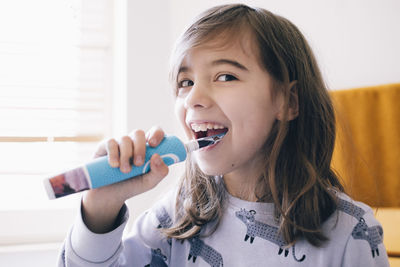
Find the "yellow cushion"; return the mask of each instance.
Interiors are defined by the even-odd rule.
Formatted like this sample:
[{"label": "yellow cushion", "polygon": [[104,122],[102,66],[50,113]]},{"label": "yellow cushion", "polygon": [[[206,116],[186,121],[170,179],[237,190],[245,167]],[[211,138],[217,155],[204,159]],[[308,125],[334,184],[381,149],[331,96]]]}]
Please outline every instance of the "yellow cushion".
[{"label": "yellow cushion", "polygon": [[400,267],[400,258],[389,257],[389,263],[391,267]]},{"label": "yellow cushion", "polygon": [[337,139],[332,163],[333,167],[342,178],[348,193],[354,198],[376,207],[400,207],[400,84],[390,84],[386,85],[336,91],[331,91],[337,118]]},{"label": "yellow cushion", "polygon": [[400,208],[377,208],[375,215],[378,220],[382,225],[384,232],[384,243],[389,256],[399,257],[399,264],[400,262],[400,231],[399,227],[400,221]]}]

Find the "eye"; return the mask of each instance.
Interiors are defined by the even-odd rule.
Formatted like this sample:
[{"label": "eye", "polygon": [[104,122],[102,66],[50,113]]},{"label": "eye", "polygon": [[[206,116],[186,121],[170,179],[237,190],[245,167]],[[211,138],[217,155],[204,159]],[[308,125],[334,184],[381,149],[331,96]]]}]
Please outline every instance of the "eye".
[{"label": "eye", "polygon": [[178,83],[178,88],[193,86],[194,85],[193,81],[189,80],[183,80],[179,82]]},{"label": "eye", "polygon": [[190,90],[190,86],[191,88],[194,84],[194,82],[190,80],[182,80],[177,83],[176,94],[176,96],[180,96],[183,95]]},{"label": "eye", "polygon": [[234,76],[229,74],[222,74],[221,76],[220,74],[217,78],[217,81],[225,81],[223,82],[229,81],[233,81],[238,79]]}]

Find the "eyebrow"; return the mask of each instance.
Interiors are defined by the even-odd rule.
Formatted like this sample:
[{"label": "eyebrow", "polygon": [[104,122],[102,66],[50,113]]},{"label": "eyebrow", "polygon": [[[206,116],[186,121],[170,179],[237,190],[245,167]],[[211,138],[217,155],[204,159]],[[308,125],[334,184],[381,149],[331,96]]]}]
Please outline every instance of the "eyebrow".
[{"label": "eyebrow", "polygon": [[[220,59],[212,61],[211,65],[214,66],[222,65],[227,64],[235,67],[242,70],[247,71],[249,70],[245,67],[245,66],[234,60],[226,59]],[[178,74],[182,72],[187,72],[191,69],[189,67],[185,66],[181,66],[178,71]]]},{"label": "eyebrow", "polygon": [[226,59],[220,59],[213,61],[211,65],[214,66],[216,66],[226,64],[231,65],[242,70],[247,71],[249,70],[245,67],[245,66],[234,60]]}]

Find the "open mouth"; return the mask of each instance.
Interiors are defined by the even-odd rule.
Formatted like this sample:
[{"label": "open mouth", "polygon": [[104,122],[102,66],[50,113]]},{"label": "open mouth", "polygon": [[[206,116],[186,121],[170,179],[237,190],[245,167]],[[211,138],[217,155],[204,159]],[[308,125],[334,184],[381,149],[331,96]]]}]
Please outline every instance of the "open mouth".
[{"label": "open mouth", "polygon": [[207,137],[220,134],[225,134],[228,132],[228,128],[222,125],[210,123],[204,123],[200,124],[191,124],[191,127],[194,134],[195,139],[204,138],[202,137]]}]

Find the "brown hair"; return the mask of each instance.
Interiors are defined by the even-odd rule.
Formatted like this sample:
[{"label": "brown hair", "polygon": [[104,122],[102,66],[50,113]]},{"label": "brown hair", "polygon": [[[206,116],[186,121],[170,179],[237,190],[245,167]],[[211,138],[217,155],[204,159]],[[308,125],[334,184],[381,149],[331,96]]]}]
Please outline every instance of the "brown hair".
[{"label": "brown hair", "polygon": [[[270,73],[277,85],[275,89],[280,91],[284,97],[286,111],[283,119],[276,121],[264,146],[265,165],[258,181],[256,195],[260,201],[273,200],[281,232],[286,242],[291,245],[301,236],[317,247],[326,239],[321,230],[321,224],[336,210],[336,198],[331,189],[345,191],[331,168],[331,161],[335,139],[335,120],[333,106],[315,58],[304,37],[295,25],[286,19],[261,8],[253,8],[240,4],[215,6],[204,12],[184,33],[178,43],[171,73],[172,81],[176,84],[177,69],[187,50],[215,38],[224,38],[228,41],[238,37],[243,30],[251,33],[257,46],[261,65]],[[176,206],[177,216],[175,225],[163,231],[171,238],[184,239],[199,234],[202,226],[211,221],[215,221],[217,226],[222,213],[225,191],[222,178],[205,176],[192,160],[188,159],[185,173],[181,182]],[[288,120],[288,111],[294,100],[294,94],[298,99],[298,116],[292,120]]]}]

